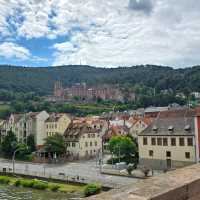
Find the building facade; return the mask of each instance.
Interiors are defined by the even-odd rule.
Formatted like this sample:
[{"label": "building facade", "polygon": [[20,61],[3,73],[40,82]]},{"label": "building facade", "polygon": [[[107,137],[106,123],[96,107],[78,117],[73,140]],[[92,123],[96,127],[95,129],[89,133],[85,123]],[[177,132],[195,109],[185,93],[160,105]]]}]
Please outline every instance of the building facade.
[{"label": "building facade", "polygon": [[49,115],[46,111],[43,111],[39,112],[32,112],[21,114],[11,114],[9,118],[5,121],[2,128],[4,136],[7,135],[8,131],[13,131],[16,136],[18,141],[26,144],[27,138],[29,135],[33,135],[35,139],[35,143],[37,148],[40,148],[44,143],[44,139],[46,138],[45,127],[45,122]]},{"label": "building facade", "polygon": [[199,132],[198,117],[195,111],[186,109],[186,110],[167,111],[161,112],[153,123],[146,129],[142,133],[138,135],[139,155],[139,161],[140,165],[148,167],[154,169],[168,169],[181,167],[189,165],[195,163],[199,163]]},{"label": "building facade", "polygon": [[94,157],[100,155],[100,154],[102,150],[102,144],[101,129],[97,127],[92,126],[86,123],[71,123],[67,129],[64,135],[68,154],[74,159],[85,159]]},{"label": "building facade", "polygon": [[49,137],[47,136],[52,136],[56,134],[57,133],[61,135],[64,135],[64,133],[67,128],[71,122],[71,118],[66,114],[62,113],[54,113],[50,114],[50,115],[45,122],[45,128],[46,136]]}]

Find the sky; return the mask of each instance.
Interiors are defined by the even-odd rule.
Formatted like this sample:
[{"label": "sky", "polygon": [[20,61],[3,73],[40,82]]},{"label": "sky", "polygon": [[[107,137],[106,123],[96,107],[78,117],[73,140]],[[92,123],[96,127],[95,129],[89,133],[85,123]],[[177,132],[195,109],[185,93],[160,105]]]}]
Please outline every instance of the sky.
[{"label": "sky", "polygon": [[130,66],[144,64],[151,64],[171,66],[177,68],[200,64],[200,0],[0,0],[0,64],[5,64],[29,66],[54,66],[74,64],[88,65],[102,67],[107,67]]}]

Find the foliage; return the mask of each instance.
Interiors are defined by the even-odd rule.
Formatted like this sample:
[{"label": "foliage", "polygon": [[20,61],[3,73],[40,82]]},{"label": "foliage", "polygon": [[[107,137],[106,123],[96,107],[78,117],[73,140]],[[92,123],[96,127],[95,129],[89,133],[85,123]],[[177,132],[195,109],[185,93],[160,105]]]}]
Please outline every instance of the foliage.
[{"label": "foliage", "polygon": [[34,135],[29,135],[27,138],[27,145],[29,149],[29,150],[31,153],[35,151],[36,149],[35,140]]},{"label": "foliage", "polygon": [[8,133],[5,137],[1,145],[1,149],[3,154],[4,154],[5,157],[11,158],[17,146],[17,139],[14,133],[10,130],[9,132],[8,130]]},{"label": "foliage", "polygon": [[48,182],[36,179],[23,178],[19,178],[10,176],[0,176],[0,183],[4,184],[8,184],[13,185],[18,187],[23,186],[21,187],[33,188],[43,190],[50,190],[54,192],[58,191],[63,192],[67,192],[65,193],[72,192],[83,192],[83,190],[84,186],[78,185],[69,184],[61,183]]},{"label": "foliage", "polygon": [[49,184],[49,188],[50,190],[56,192],[54,191],[59,191],[57,190],[61,187],[57,184]]},{"label": "foliage", "polygon": [[18,143],[17,146],[16,150],[17,149],[18,150],[16,156],[16,158],[22,160],[26,160],[27,157],[30,153],[29,147],[25,144],[23,143]]},{"label": "foliage", "polygon": [[6,176],[0,176],[0,183],[3,184],[8,184],[10,182],[10,178]]},{"label": "foliage", "polygon": [[[35,180],[21,179],[20,181],[19,179],[18,185],[20,185],[24,187],[31,187],[29,188],[33,187],[34,183],[35,185]],[[16,184],[16,183],[15,182],[15,184]]]},{"label": "foliage", "polygon": [[84,193],[86,197],[89,196],[97,194],[101,192],[102,188],[102,186],[100,184],[92,183],[90,184],[89,184],[85,187],[84,192]]},{"label": "foliage", "polygon": [[33,187],[33,188],[41,190],[44,190],[48,188],[48,183],[42,181],[36,180],[34,180]]},{"label": "foliage", "polygon": [[66,152],[66,147],[64,139],[62,135],[56,134],[55,135],[47,137],[45,140],[45,142],[44,146],[46,151],[50,153],[56,153],[56,154],[60,155]]},{"label": "foliage", "polygon": [[[135,158],[138,155],[138,149],[136,143],[130,137],[124,136],[115,136],[111,138],[108,145],[110,152],[111,152],[118,158],[125,158],[126,161],[127,159],[127,163],[130,163],[131,159],[131,158]],[[133,160],[137,161],[135,159]]]}]

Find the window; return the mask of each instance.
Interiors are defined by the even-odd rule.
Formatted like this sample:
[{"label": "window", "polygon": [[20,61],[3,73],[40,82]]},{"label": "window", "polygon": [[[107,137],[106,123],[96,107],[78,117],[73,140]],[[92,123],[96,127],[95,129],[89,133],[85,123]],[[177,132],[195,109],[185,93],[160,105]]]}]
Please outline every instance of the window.
[{"label": "window", "polygon": [[90,134],[88,134],[88,138],[90,138]]},{"label": "window", "polygon": [[57,129],[57,124],[55,124],[55,129]]},{"label": "window", "polygon": [[184,142],[184,138],[179,138],[179,144],[180,146],[184,146],[185,145]]},{"label": "window", "polygon": [[168,138],[163,138],[163,146],[168,146]]},{"label": "window", "polygon": [[48,123],[46,126],[47,130],[48,128]]},{"label": "window", "polygon": [[95,146],[97,146],[97,141],[95,141]]},{"label": "window", "polygon": [[148,143],[148,141],[146,137],[144,137],[143,140],[143,145],[147,145]]},{"label": "window", "polygon": [[190,159],[190,152],[185,152],[185,157],[186,159]]},{"label": "window", "polygon": [[153,150],[149,150],[149,156],[152,157],[153,157]]},{"label": "window", "polygon": [[88,142],[85,142],[85,147],[88,147]]},{"label": "window", "polygon": [[187,138],[187,145],[189,146],[193,146],[193,138]]},{"label": "window", "polygon": [[158,146],[162,146],[162,138],[157,138],[157,144]]},{"label": "window", "polygon": [[169,151],[166,152],[166,157],[171,157],[171,152]]},{"label": "window", "polygon": [[73,141],[72,146],[73,147],[77,146],[76,145]]},{"label": "window", "polygon": [[155,138],[151,138],[151,145],[154,145],[152,146],[156,145],[156,139]]},{"label": "window", "polygon": [[171,138],[171,146],[176,146],[176,138]]},{"label": "window", "polygon": [[92,146],[92,142],[90,142],[90,146]]}]

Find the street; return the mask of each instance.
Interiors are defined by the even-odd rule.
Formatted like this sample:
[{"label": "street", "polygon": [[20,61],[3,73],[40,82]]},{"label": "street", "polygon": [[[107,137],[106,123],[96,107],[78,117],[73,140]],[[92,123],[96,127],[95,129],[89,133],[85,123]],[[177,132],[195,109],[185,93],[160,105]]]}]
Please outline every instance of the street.
[{"label": "street", "polygon": [[[19,174],[33,175],[38,176],[45,177],[49,177],[61,179],[66,180],[81,182],[89,183],[92,182],[98,182],[105,186],[109,187],[116,188],[122,187],[131,184],[133,184],[140,180],[140,179],[117,176],[114,176],[102,174],[100,172],[99,166],[96,165],[96,161],[94,160],[89,160],[91,161],[86,161],[72,162],[60,165],[61,164],[38,164],[22,162],[17,162],[16,160],[15,167],[15,172]],[[11,172],[12,170],[12,162],[7,160],[1,159],[0,160],[0,170],[2,171],[4,167],[8,171],[9,167]]]}]

